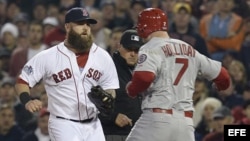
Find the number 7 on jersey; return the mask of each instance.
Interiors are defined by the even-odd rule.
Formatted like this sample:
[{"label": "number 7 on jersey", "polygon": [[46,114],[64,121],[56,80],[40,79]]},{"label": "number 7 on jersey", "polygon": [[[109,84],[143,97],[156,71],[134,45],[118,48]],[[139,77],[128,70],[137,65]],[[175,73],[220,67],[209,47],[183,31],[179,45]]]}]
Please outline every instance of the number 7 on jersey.
[{"label": "number 7 on jersey", "polygon": [[175,80],[173,85],[178,85],[179,82],[181,78],[185,72],[188,66],[188,59],[184,58],[176,58],[175,63],[182,64],[183,64],[183,65],[178,74]]}]

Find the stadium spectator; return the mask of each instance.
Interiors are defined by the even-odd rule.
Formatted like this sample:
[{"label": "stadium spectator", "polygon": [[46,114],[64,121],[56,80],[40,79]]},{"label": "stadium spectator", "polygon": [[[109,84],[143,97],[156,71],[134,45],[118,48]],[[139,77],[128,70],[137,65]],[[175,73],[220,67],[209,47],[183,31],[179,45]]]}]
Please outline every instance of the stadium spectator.
[{"label": "stadium spectator", "polygon": [[246,101],[250,100],[250,84],[248,81],[248,84],[244,87],[243,94],[243,99]]},{"label": "stadium spectator", "polygon": [[243,18],[245,18],[249,16],[250,11],[250,7],[247,3],[247,0],[234,0],[235,6],[233,9],[234,12]]},{"label": "stadium spectator", "polygon": [[14,18],[13,22],[18,28],[19,32],[19,36],[27,36],[28,29],[30,21],[28,20],[30,20],[27,14],[25,13],[20,13]]},{"label": "stadium spectator", "polygon": [[160,8],[161,6],[161,1],[163,1],[172,2],[176,0],[148,0],[148,2],[150,6],[150,7],[155,8]]},{"label": "stadium spectator", "polygon": [[195,90],[193,94],[193,102],[195,111],[193,115],[194,127],[197,127],[198,123],[201,121],[202,117],[202,113],[204,109],[202,109],[202,106],[204,102],[208,96],[208,92],[207,81],[203,78],[200,76],[199,75],[196,79],[195,84]]},{"label": "stadium spectator", "polygon": [[47,36],[50,32],[56,29],[58,25],[58,21],[57,18],[53,17],[45,17],[47,18],[43,19],[42,25],[43,23],[43,33],[44,33],[43,37]]},{"label": "stadium spectator", "polygon": [[133,21],[134,25],[135,24],[137,23],[137,19],[139,12],[140,12],[144,9],[147,8],[147,4],[145,0],[132,0],[131,4],[130,5],[130,16]]},{"label": "stadium spectator", "polygon": [[5,104],[1,104],[0,107],[0,140],[3,141],[20,141],[24,134],[24,130],[17,124],[15,122],[15,112],[11,105]]},{"label": "stadium spectator", "polygon": [[16,95],[14,88],[14,83],[15,81],[11,79],[7,78],[4,78],[6,79],[2,81],[0,88],[0,105],[2,104],[6,104],[12,107],[13,107],[15,114],[15,122],[23,129],[27,131],[33,129],[34,125],[33,121],[34,119],[33,115],[26,110],[25,110],[23,105],[21,105]]},{"label": "stadium spectator", "polygon": [[221,61],[223,66],[227,69],[228,69],[232,61],[240,59],[239,58],[239,53],[238,52],[229,50],[230,51],[226,51],[222,59],[222,61]]},{"label": "stadium spectator", "polygon": [[59,13],[59,8],[56,4],[52,3],[49,3],[48,5],[47,16],[50,17],[57,17]]},{"label": "stadium spectator", "polygon": [[242,118],[240,124],[246,125],[250,125],[250,100],[249,100],[245,102],[243,106],[243,112],[245,116],[245,117]]},{"label": "stadium spectator", "polygon": [[[59,0],[59,6],[62,7],[73,7],[78,6],[77,3],[77,1],[75,0]],[[90,1],[94,1],[92,0],[87,0]],[[81,5],[84,6],[86,5]]]},{"label": "stadium spectator", "polygon": [[102,1],[100,5],[100,11],[101,11],[103,15],[102,19],[103,17],[104,26],[108,28],[112,29],[112,25],[111,23],[115,16],[115,5],[113,1],[111,0],[105,0],[107,1]]},{"label": "stadium spectator", "polygon": [[248,75],[248,81],[250,81],[250,59],[249,55],[250,49],[250,15],[249,17],[245,19],[245,29],[244,27],[245,31],[245,37],[241,47],[241,53],[240,51],[241,60],[244,65],[246,69],[246,71]]},{"label": "stadium spectator", "polygon": [[9,77],[8,71],[9,67],[9,63],[11,55],[11,51],[8,50],[8,49],[0,47],[0,81],[2,81],[5,77]]},{"label": "stadium spectator", "polygon": [[[90,10],[95,9],[99,7],[100,3],[101,0],[79,0],[80,2],[80,6],[85,7],[88,11],[92,11]],[[104,0],[106,1],[108,0]]]},{"label": "stadium spectator", "polygon": [[32,15],[32,21],[36,21],[37,22],[42,23],[43,19],[47,16],[47,11],[46,13],[47,9],[47,6],[45,2],[43,1],[35,1],[33,6]]},{"label": "stadium spectator", "polygon": [[197,141],[201,141],[204,137],[205,136],[210,133],[214,130],[215,124],[213,120],[213,113],[214,111],[222,106],[222,104],[218,99],[211,97],[207,97],[204,101],[201,106],[202,115],[202,119],[201,120],[198,124],[195,129],[195,140]]},{"label": "stadium spectator", "polygon": [[[155,2],[155,6],[152,7],[159,7],[166,13],[167,13],[168,19],[168,23],[169,29],[172,24],[173,20],[173,8],[176,3],[176,0],[160,0],[162,1]],[[152,2],[150,5],[152,6]],[[158,3],[158,6],[157,5],[156,3]]]},{"label": "stadium spectator", "polygon": [[237,93],[242,95],[243,91],[244,88],[247,83],[247,76],[245,67],[242,62],[241,62],[238,60],[233,60],[230,64],[228,68],[228,71],[232,78],[232,81],[234,81],[235,87],[236,88],[234,88]]},{"label": "stadium spectator", "polygon": [[0,29],[2,26],[6,21],[6,16],[7,2],[6,0],[0,0]]},{"label": "stadium spectator", "polygon": [[215,110],[213,114],[213,119],[215,123],[215,127],[214,131],[206,135],[202,141],[223,141],[224,139],[224,125],[234,125],[234,119],[231,113],[231,112],[230,108],[229,108],[225,106],[221,106],[221,107]]},{"label": "stadium spectator", "polygon": [[12,106],[13,108],[17,102],[18,104],[18,97],[17,99],[16,94],[14,88],[14,83],[15,81],[11,79],[6,77],[2,82],[0,86],[1,86],[0,89],[0,104],[7,104]]},{"label": "stadium spectator", "polygon": [[8,1],[7,5],[6,14],[6,21],[9,22],[13,22],[15,17],[21,12],[21,10],[17,2],[13,1]]},{"label": "stadium spectator", "polygon": [[16,42],[18,38],[19,34],[19,32],[17,26],[12,23],[8,22],[9,23],[6,23],[2,26],[0,34],[0,39],[2,42],[2,47],[6,48],[10,51],[12,52],[17,46],[17,42]]},{"label": "stadium spectator", "polygon": [[59,13],[57,17],[57,18],[59,25],[47,35],[44,38],[44,43],[49,47],[53,46],[62,41],[65,39],[66,31],[65,33],[64,22],[65,19],[64,18],[66,13],[70,7],[60,7]]},{"label": "stadium spectator", "polygon": [[43,34],[43,27],[41,23],[35,21],[30,24],[28,34],[28,40],[29,44],[27,47],[17,48],[13,51],[11,58],[10,63],[9,75],[15,79],[21,70],[24,64],[30,59],[38,53],[43,50],[47,49],[48,47],[42,42]]},{"label": "stadium spectator", "polygon": [[212,14],[216,12],[218,8],[217,9],[216,1],[218,0],[202,0],[201,5],[199,7],[201,13],[199,14],[199,18],[200,18],[208,14]]},{"label": "stadium spectator", "polygon": [[109,44],[107,50],[110,54],[112,56],[114,52],[118,49],[120,41],[122,34],[125,30],[123,27],[117,27],[113,29],[110,35],[109,42]]},{"label": "stadium spectator", "polygon": [[200,32],[202,36],[205,40],[207,44],[208,49],[211,58],[216,60],[221,61],[224,55],[227,50],[233,50],[239,52],[242,43],[244,38],[244,31],[242,27],[243,21],[243,20],[239,15],[235,14],[232,10],[234,7],[234,0],[217,0],[216,4],[218,9],[217,8],[218,11],[214,13],[208,14],[203,17],[202,18],[200,22]]},{"label": "stadium spectator", "polygon": [[188,43],[192,46],[198,51],[202,54],[208,57],[210,56],[208,52],[206,44],[204,39],[196,32],[196,28],[193,23],[192,21],[192,17],[195,18],[191,15],[192,13],[191,7],[190,5],[186,3],[181,3],[179,2],[175,4],[173,8],[173,22],[170,27],[169,32],[170,37],[182,40]]},{"label": "stadium spectator", "polygon": [[130,3],[132,2],[125,0],[114,0],[115,4],[115,15],[113,19],[110,23],[110,27],[108,28],[112,29],[118,26],[120,27],[124,27],[126,29],[132,28],[134,25],[129,13]]},{"label": "stadium spectator", "polygon": [[97,45],[106,50],[108,45],[108,41],[110,36],[111,30],[108,28],[104,26],[104,22],[102,16],[103,18],[103,13],[102,13],[97,9],[92,9],[89,14],[90,14],[91,17],[97,20],[97,24],[91,25],[91,30],[94,37],[94,41]]},{"label": "stadium spectator", "polygon": [[50,115],[49,110],[48,112],[46,108],[44,108],[40,110],[37,121],[37,128],[35,130],[31,131],[25,133],[22,139],[22,141],[50,141],[50,139],[48,131],[48,127],[49,115]]}]

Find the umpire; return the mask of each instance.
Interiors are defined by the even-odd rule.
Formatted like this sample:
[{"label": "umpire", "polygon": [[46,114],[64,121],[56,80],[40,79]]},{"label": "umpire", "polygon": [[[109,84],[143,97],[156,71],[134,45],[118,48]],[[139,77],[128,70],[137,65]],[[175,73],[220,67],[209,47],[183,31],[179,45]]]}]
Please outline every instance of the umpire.
[{"label": "umpire", "polygon": [[136,30],[129,29],[125,31],[122,36],[120,41],[120,45],[117,51],[113,53],[113,58],[117,71],[119,79],[120,88],[116,90],[116,97],[115,101],[114,112],[109,119],[102,117],[100,117],[106,139],[106,141],[125,141],[126,138],[134,124],[140,116],[141,112],[141,101],[140,97],[133,99],[128,96],[125,90],[126,84],[131,80],[133,71],[138,59],[138,53],[139,49],[143,44],[142,38],[138,37]]}]

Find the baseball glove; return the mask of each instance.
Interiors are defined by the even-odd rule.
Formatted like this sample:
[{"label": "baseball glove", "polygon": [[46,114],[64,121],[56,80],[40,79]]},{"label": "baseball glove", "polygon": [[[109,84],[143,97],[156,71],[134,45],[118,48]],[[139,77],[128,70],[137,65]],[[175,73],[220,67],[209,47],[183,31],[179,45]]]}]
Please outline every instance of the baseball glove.
[{"label": "baseball glove", "polygon": [[106,117],[110,115],[113,111],[114,105],[114,100],[113,96],[104,90],[103,90],[101,86],[97,85],[99,86],[94,86],[92,87],[90,92],[88,94],[89,100],[90,98],[91,102],[93,102],[99,111],[101,115],[102,116]]}]

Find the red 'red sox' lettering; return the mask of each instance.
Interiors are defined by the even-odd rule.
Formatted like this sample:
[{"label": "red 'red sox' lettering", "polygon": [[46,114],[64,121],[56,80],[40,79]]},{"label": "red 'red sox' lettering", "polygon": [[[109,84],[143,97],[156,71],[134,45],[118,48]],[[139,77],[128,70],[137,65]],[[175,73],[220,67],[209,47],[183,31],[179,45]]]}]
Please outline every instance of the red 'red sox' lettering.
[{"label": "red 'red sox' lettering", "polygon": [[67,79],[71,78],[72,76],[72,72],[71,74],[70,69],[67,68],[65,69],[64,70],[57,73],[58,74],[53,74],[52,76],[56,83],[58,83]]},{"label": "red 'red sox' lettering", "polygon": [[90,78],[92,77],[95,81],[98,81],[102,75],[98,70],[94,70],[93,68],[90,68],[88,71],[87,77]]}]

